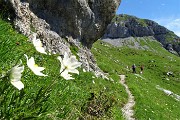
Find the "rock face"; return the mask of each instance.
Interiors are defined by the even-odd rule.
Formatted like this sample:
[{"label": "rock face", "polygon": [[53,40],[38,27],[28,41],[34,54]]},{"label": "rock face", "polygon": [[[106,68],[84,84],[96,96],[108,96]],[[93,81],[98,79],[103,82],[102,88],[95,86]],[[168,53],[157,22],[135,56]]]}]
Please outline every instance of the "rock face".
[{"label": "rock face", "polygon": [[78,39],[86,46],[91,47],[92,43],[94,43],[98,38],[104,34],[104,30],[111,20],[115,14],[116,10],[120,3],[120,0],[21,0],[21,2],[25,2],[29,3],[30,10],[34,13],[40,18],[46,20],[46,22],[50,25],[51,29],[57,33],[61,36],[72,36],[72,38]]},{"label": "rock face", "polygon": [[114,16],[117,9],[121,1],[122,0],[10,0],[11,5],[14,10],[16,16],[14,20],[15,27],[22,33],[32,39],[32,34],[37,32],[37,38],[40,38],[47,50],[55,52],[55,53],[64,54],[65,50],[68,54],[72,54],[71,47],[75,47],[78,49],[77,54],[79,58],[82,63],[82,67],[87,71],[91,71],[95,72],[97,76],[103,76],[102,72],[96,64],[93,56],[90,51],[91,45],[103,35],[106,28],[109,23]]},{"label": "rock face", "polygon": [[122,14],[124,15],[120,15],[116,16],[108,26],[106,31],[102,39],[108,38],[113,39],[121,38],[134,37],[138,37],[151,36],[155,37],[157,41],[159,41],[163,46],[164,47],[171,52],[177,52],[180,56],[180,38],[171,31],[162,26],[155,22],[151,20],[143,19],[138,18],[133,16]]}]

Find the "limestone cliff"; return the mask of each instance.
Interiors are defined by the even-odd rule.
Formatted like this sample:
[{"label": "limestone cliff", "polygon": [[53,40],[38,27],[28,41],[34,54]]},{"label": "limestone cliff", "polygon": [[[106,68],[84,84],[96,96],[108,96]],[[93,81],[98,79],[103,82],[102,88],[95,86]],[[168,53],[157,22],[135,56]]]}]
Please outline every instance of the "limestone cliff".
[{"label": "limestone cliff", "polygon": [[15,14],[14,24],[16,28],[22,33],[32,39],[32,34],[37,32],[37,37],[41,39],[43,43],[47,50],[53,51],[62,54],[66,51],[69,55],[72,52],[70,48],[75,47],[77,48],[77,54],[80,60],[83,64],[83,68],[87,71],[95,71],[96,75],[103,74],[99,68],[96,64],[93,56],[90,51],[92,44],[102,36],[107,26],[110,22],[114,16],[117,9],[121,1],[122,0],[9,0],[12,6],[12,8]]},{"label": "limestone cliff", "polygon": [[77,38],[85,45],[89,47],[91,47],[92,43],[96,41],[100,36],[104,34],[104,30],[108,24],[112,19],[118,6],[119,6],[120,0],[22,0],[25,2],[29,3],[30,10],[34,13],[40,18],[44,19],[51,26],[51,30],[52,30],[56,32],[61,36],[72,36],[73,38]]},{"label": "limestone cliff", "polygon": [[103,37],[102,37],[103,39],[107,38],[114,39],[120,38],[135,37],[139,37],[152,36],[163,45],[163,47],[170,51],[171,52],[175,53],[176,51],[180,56],[180,38],[171,31],[155,22],[151,20],[145,19],[141,19],[134,16],[127,15],[121,14],[123,15],[117,15],[108,26],[106,31]]}]

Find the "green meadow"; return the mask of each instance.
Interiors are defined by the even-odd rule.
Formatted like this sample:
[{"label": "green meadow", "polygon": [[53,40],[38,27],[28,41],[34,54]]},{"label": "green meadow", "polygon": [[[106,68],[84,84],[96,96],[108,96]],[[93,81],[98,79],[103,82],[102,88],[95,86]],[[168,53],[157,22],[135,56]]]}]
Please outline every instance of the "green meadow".
[{"label": "green meadow", "polygon": [[[164,92],[157,89],[156,88],[157,85],[164,89],[169,90],[176,94],[180,95],[180,58],[170,53],[163,48],[162,48],[161,44],[156,41],[149,40],[148,41],[146,37],[146,45],[150,48],[147,50],[143,50],[133,49],[125,47],[114,47],[100,40],[95,43],[92,50],[97,60],[98,64],[103,71],[109,73],[113,79],[118,79],[119,74],[126,74],[126,82],[135,98],[136,103],[134,107],[135,113],[135,118],[141,120],[146,120],[150,119],[155,120],[166,120],[170,119],[173,120],[180,119],[179,108],[180,110],[180,101],[175,100],[172,96],[167,96]],[[131,66],[136,63],[136,74],[132,74]],[[144,69],[143,74],[140,74],[140,66],[143,65]],[[139,43],[144,44],[144,38]],[[167,75],[168,72],[172,72],[172,75]]]},{"label": "green meadow", "polygon": [[[126,82],[135,98],[136,103],[134,107],[135,113],[135,119],[144,120],[150,119],[155,120],[166,120],[170,119],[173,120],[180,119],[179,108],[180,110],[180,101],[175,100],[172,96],[168,96],[162,91],[155,89],[157,85],[174,93],[180,95],[180,58],[166,51],[158,42],[149,40],[141,43],[147,45],[151,49],[147,50],[141,50],[124,47],[115,47],[100,40],[93,44],[92,50],[98,65],[104,72],[109,74],[109,78],[114,80],[107,80],[100,78],[96,78],[94,74],[90,72],[83,72],[82,68],[78,68],[80,75],[74,74],[74,80],[65,80],[60,75],[60,70],[61,64],[57,58],[60,54],[50,55],[44,55],[36,51],[33,45],[28,39],[28,38],[17,32],[9,22],[0,19],[0,119],[19,119],[32,119],[73,120],[77,119],[80,120],[124,120],[121,109],[128,99],[128,96],[123,86],[119,82],[119,75],[122,74],[126,75]],[[25,85],[24,89],[20,91],[10,83],[9,74],[11,68],[20,63],[20,59],[25,67],[21,80]],[[37,65],[45,67],[43,73],[49,75],[46,77],[36,76],[27,66],[24,54],[27,54],[28,57],[34,57]],[[137,74],[132,74],[131,66],[135,63],[137,67]],[[144,69],[143,74],[139,74],[140,70],[139,65],[144,65]],[[172,75],[167,75],[167,72],[172,72]]]},{"label": "green meadow", "polygon": [[[64,119],[71,120],[76,119],[123,119],[122,114],[120,109],[127,100],[127,95],[123,87],[117,82],[113,82],[100,78],[96,78],[93,73],[89,72],[83,72],[82,68],[79,68],[80,74],[72,76],[75,77],[75,80],[67,80],[63,79],[60,75],[60,68],[61,66],[59,60],[56,58],[60,55],[47,55],[41,54],[36,51],[32,43],[24,36],[15,31],[10,23],[0,20],[0,57],[1,55],[0,64],[0,76],[1,74],[0,83],[1,84],[0,91],[0,119]],[[12,85],[11,86],[10,80],[8,75],[11,68],[20,63],[22,59],[22,63],[25,67],[21,80],[25,85],[24,89],[20,91]],[[26,59],[24,56],[25,53],[29,58],[33,56],[37,65],[45,67],[43,73],[48,75],[47,77],[43,77],[35,75],[26,65]]]}]

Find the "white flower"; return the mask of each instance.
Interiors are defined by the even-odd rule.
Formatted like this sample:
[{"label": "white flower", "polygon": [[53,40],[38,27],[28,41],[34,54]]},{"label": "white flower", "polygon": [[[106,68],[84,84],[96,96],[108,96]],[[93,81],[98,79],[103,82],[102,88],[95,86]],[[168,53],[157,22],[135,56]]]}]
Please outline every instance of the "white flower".
[{"label": "white flower", "polygon": [[93,79],[92,83],[95,84],[95,81]]},{"label": "white flower", "polygon": [[21,79],[22,74],[21,74],[24,70],[24,66],[19,67],[20,64],[15,66],[11,69],[10,74],[10,80],[11,84],[17,88],[17,89],[22,90],[20,89],[24,88],[24,84],[20,81]]},{"label": "white flower", "polygon": [[66,79],[75,79],[73,78],[72,78],[70,74],[67,73],[74,73],[79,74],[79,72],[76,68],[81,66],[82,63],[78,62],[78,61],[74,55],[69,57],[67,53],[65,52],[63,60],[60,56],[56,59],[60,60],[61,64],[61,69],[60,70],[61,76],[65,78]]},{"label": "white flower", "polygon": [[96,76],[92,76],[93,80],[95,77]]},{"label": "white flower", "polygon": [[75,78],[71,77],[73,75],[69,74],[68,75],[68,71],[65,71],[61,73],[61,76],[67,80],[73,79]]},{"label": "white flower", "polygon": [[36,33],[34,33],[33,36],[34,37],[32,41],[33,41],[33,44],[36,50],[41,53],[46,54],[48,54],[44,51],[46,50],[44,49],[40,40],[41,39],[36,39]]},{"label": "white flower", "polygon": [[33,72],[35,74],[39,76],[48,76],[44,74],[40,71],[42,71],[46,68],[43,67],[40,67],[36,64],[35,63],[34,59],[32,56],[29,60],[28,57],[25,53],[24,56],[26,57],[27,61],[27,65]]},{"label": "white flower", "polygon": [[84,70],[83,68],[83,72],[86,72],[85,68]]}]

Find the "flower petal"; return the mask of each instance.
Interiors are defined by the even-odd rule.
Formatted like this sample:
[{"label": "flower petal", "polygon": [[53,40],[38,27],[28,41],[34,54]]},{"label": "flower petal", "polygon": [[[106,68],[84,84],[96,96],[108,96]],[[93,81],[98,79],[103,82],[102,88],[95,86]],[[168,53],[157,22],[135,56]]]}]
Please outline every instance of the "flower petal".
[{"label": "flower petal", "polygon": [[83,64],[79,62],[77,62],[71,65],[71,67],[75,69],[76,68],[81,66]]},{"label": "flower petal", "polygon": [[25,56],[27,60],[27,66],[32,70],[35,75],[42,76],[49,76],[42,73],[40,72],[46,68],[43,67],[39,67],[35,65],[35,62],[33,57],[31,57],[28,61],[28,58],[26,54]]},{"label": "flower petal", "polygon": [[67,71],[71,73],[75,73],[79,75],[79,71],[76,69],[67,69]]},{"label": "flower petal", "polygon": [[41,72],[37,71],[33,71],[34,74],[40,76],[49,76],[47,75],[46,75]]},{"label": "flower petal", "polygon": [[35,71],[42,71],[46,68],[42,67],[34,67],[35,69]]},{"label": "flower petal", "polygon": [[21,73],[24,71],[24,65],[21,67],[19,67],[19,64],[16,69],[18,71]]},{"label": "flower petal", "polygon": [[68,71],[65,71],[61,73],[61,75],[64,79],[68,80],[73,79],[75,78],[71,77],[73,75],[69,74],[68,75]]},{"label": "flower petal", "polygon": [[21,74],[24,70],[24,66],[19,67],[19,65],[17,65],[13,67],[10,72],[10,79],[21,79],[22,74]]},{"label": "flower petal", "polygon": [[25,53],[24,56],[25,56],[27,61],[28,61],[28,57]]},{"label": "flower petal", "polygon": [[32,57],[28,60],[27,64],[29,68],[33,68],[31,67],[35,65],[35,63],[34,58]]},{"label": "flower petal", "polygon": [[11,84],[15,87],[20,90],[24,88],[24,84],[19,80],[13,79],[12,81],[11,79]]},{"label": "flower petal", "polygon": [[35,47],[37,51],[43,54],[48,54],[44,51],[46,50],[42,47]]},{"label": "flower petal", "polygon": [[61,65],[60,73],[64,71],[63,70],[65,69],[65,66],[61,57],[59,56],[56,58],[60,61]]},{"label": "flower petal", "polygon": [[64,61],[62,62],[66,61],[68,61],[66,60],[70,58],[69,57],[66,51],[64,54],[64,58],[63,59]]},{"label": "flower petal", "polygon": [[33,34],[34,37],[32,41],[33,41],[33,44],[36,50],[41,53],[44,54],[48,54],[44,51],[46,50],[42,47],[42,43],[40,39],[36,39],[36,33]]},{"label": "flower petal", "polygon": [[19,72],[12,72],[10,78],[11,79],[21,79],[22,74]]},{"label": "flower petal", "polygon": [[59,56],[56,58],[61,62],[62,62],[62,58]]},{"label": "flower petal", "polygon": [[24,88],[24,84],[20,81],[22,74],[21,74],[24,70],[24,66],[18,67],[21,65],[22,61],[21,62],[20,64],[13,67],[10,72],[10,80],[11,84],[17,88],[17,89],[22,90],[20,89]]}]

